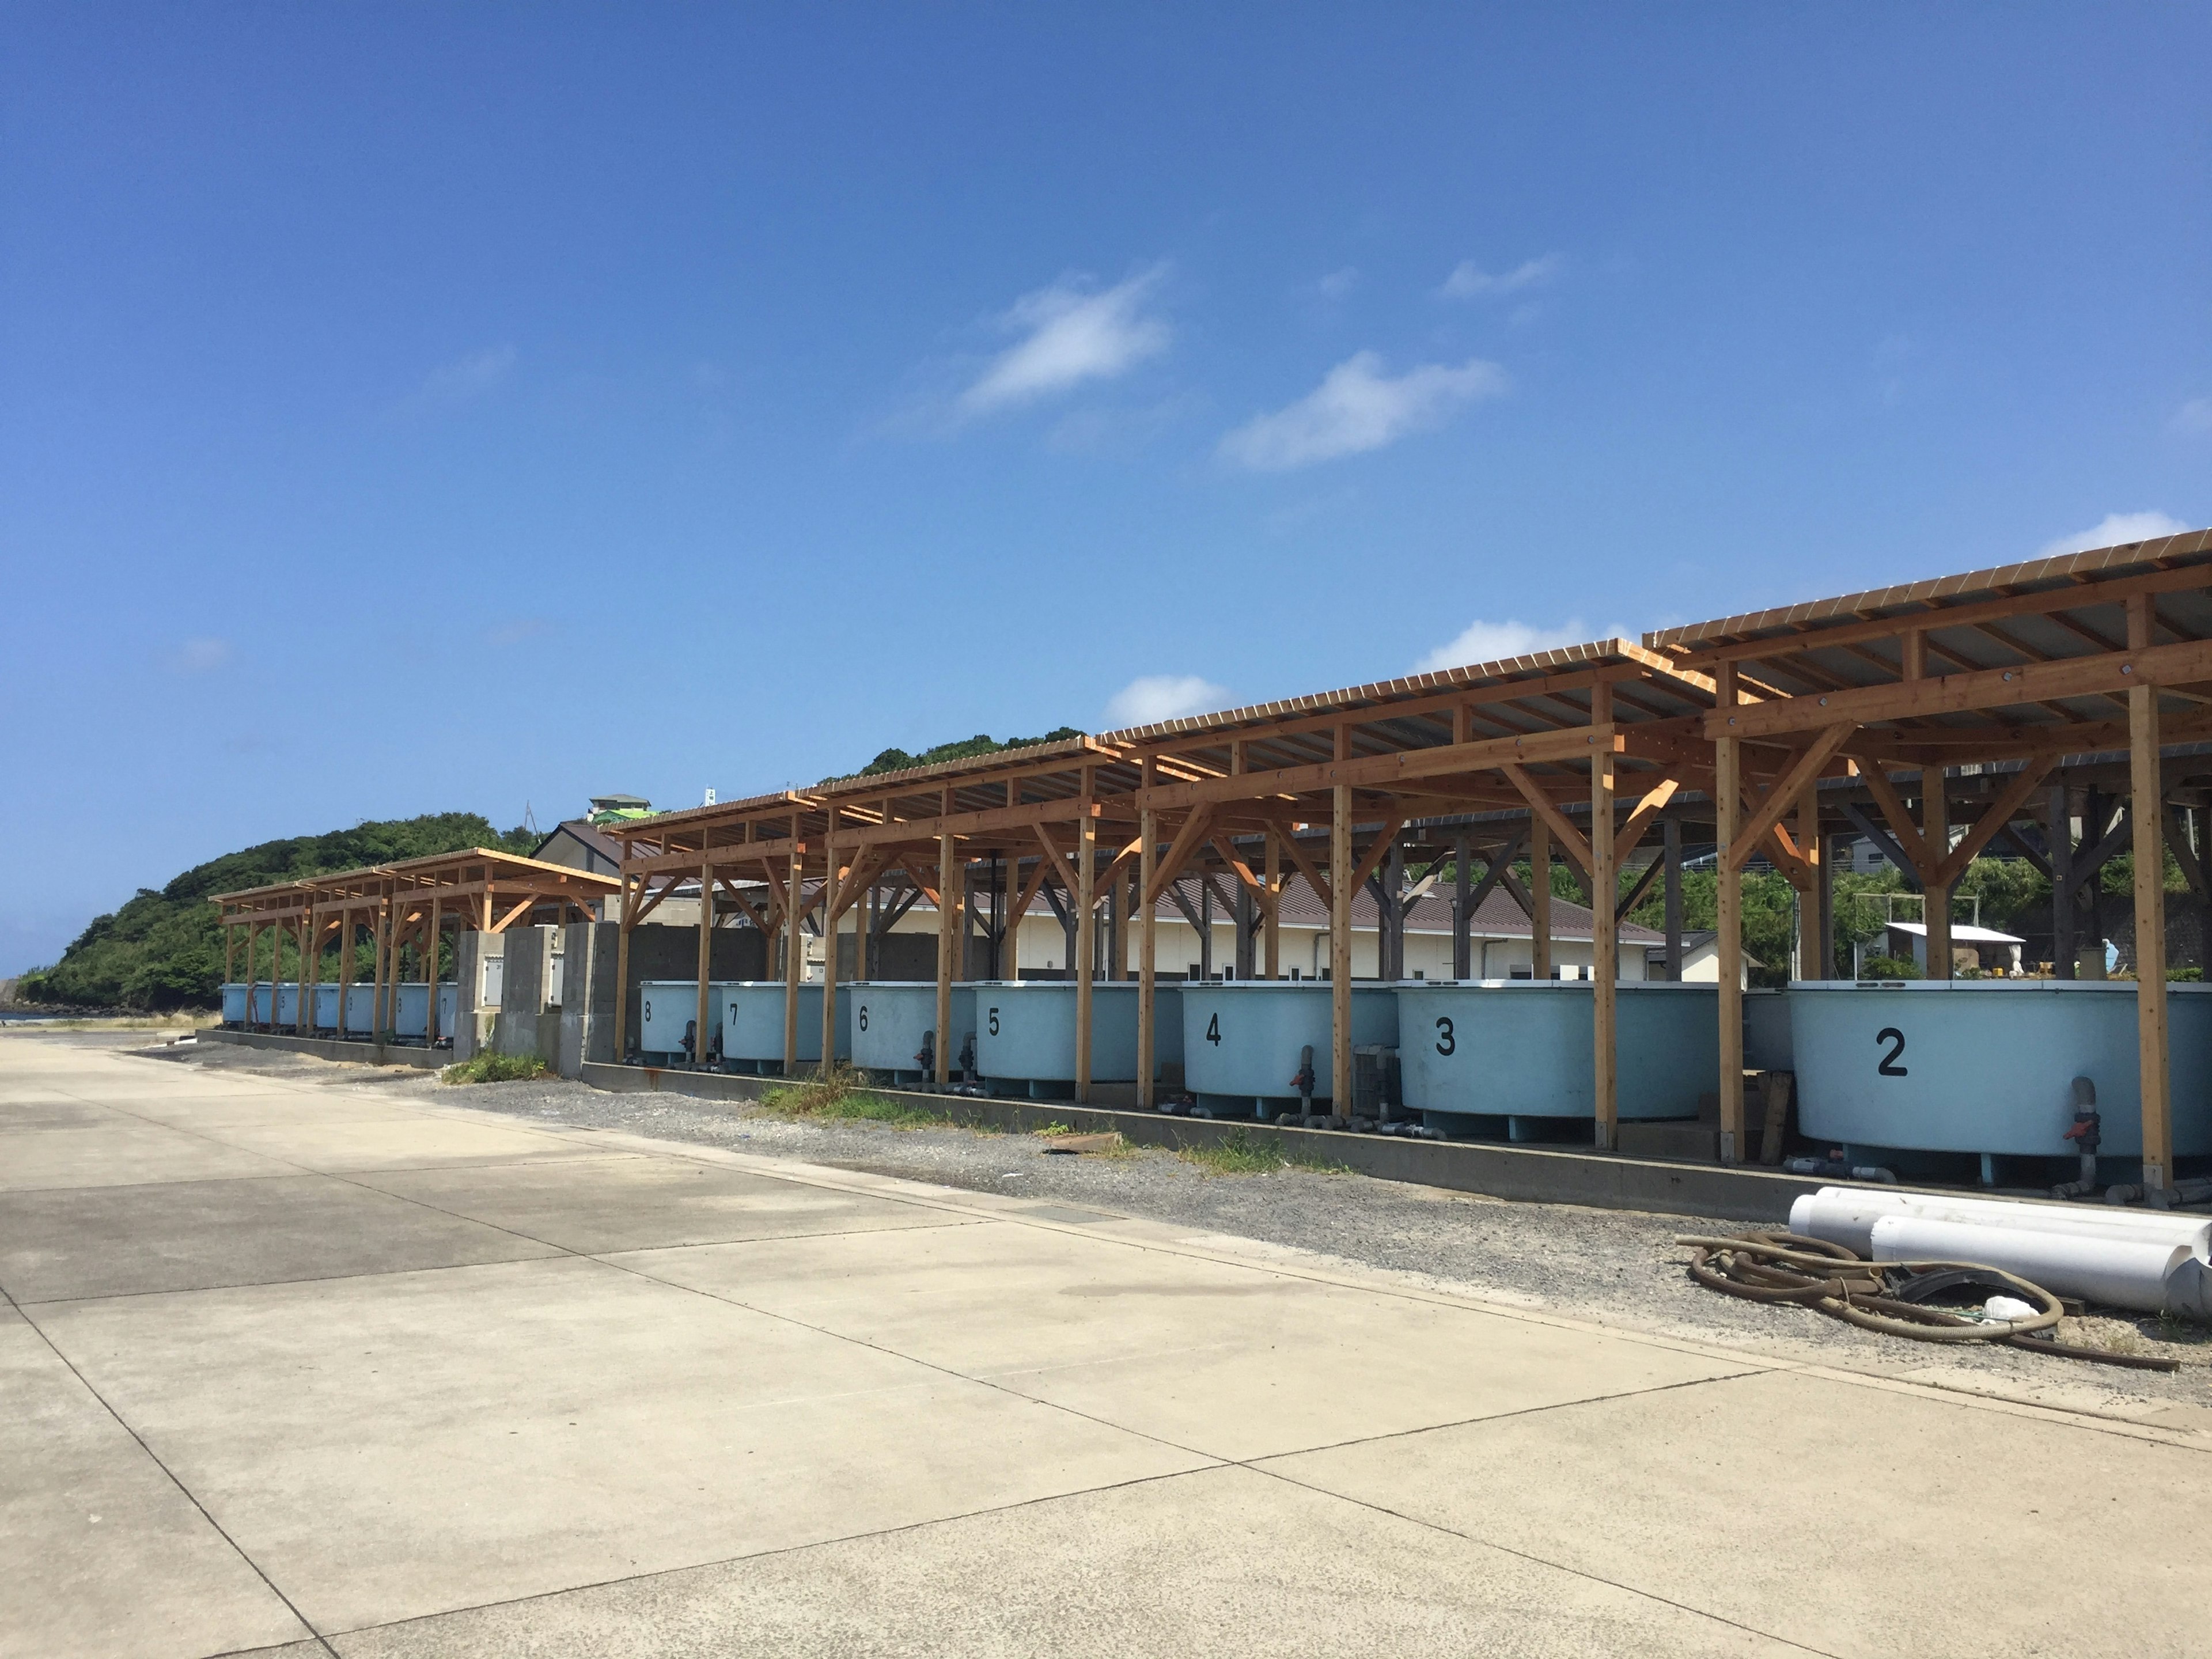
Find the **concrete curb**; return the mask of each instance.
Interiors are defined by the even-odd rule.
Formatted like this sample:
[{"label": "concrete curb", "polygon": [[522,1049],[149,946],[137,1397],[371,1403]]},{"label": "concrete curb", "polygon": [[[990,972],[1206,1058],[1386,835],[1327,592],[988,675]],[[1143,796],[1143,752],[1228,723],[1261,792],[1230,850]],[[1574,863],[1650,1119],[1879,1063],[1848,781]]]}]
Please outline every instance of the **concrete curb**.
[{"label": "concrete curb", "polygon": [[427,1070],[436,1070],[453,1060],[449,1050],[397,1044],[387,1045],[364,1040],[289,1036],[279,1034],[235,1030],[221,1027],[200,1029],[196,1035],[202,1041],[306,1054],[325,1060],[373,1065],[410,1066]]},{"label": "concrete curb", "polygon": [[[1793,1200],[1819,1189],[1820,1181],[1765,1170],[1668,1163],[1574,1151],[1472,1142],[1438,1142],[1333,1131],[1279,1127],[1045,1102],[956,1096],[872,1087],[867,1092],[962,1123],[1025,1133],[1057,1124],[1084,1132],[1118,1131],[1133,1145],[1166,1148],[1219,1145],[1233,1133],[1253,1139],[1273,1139],[1293,1157],[1376,1177],[1506,1199],[1759,1222],[1786,1223]],[[580,1080],[611,1092],[663,1092],[711,1100],[751,1102],[786,1083],[779,1079],[588,1062]]]}]

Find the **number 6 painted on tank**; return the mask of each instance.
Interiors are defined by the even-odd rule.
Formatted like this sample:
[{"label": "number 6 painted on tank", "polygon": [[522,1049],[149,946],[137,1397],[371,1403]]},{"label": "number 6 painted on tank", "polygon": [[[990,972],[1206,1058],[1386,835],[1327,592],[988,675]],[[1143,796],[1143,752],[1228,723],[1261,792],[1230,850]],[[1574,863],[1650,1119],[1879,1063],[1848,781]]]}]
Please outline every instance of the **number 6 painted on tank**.
[{"label": "number 6 painted on tank", "polygon": [[1893,1044],[1878,1064],[1878,1075],[1904,1078],[1909,1074],[1908,1068],[1898,1063],[1905,1049],[1905,1036],[1897,1027],[1886,1027],[1876,1034],[1876,1043],[1889,1042]]},{"label": "number 6 painted on tank", "polygon": [[1441,1056],[1449,1057],[1455,1053],[1455,1037],[1453,1021],[1448,1017],[1439,1017],[1435,1023],[1439,1035],[1435,1046],[1437,1053]]}]

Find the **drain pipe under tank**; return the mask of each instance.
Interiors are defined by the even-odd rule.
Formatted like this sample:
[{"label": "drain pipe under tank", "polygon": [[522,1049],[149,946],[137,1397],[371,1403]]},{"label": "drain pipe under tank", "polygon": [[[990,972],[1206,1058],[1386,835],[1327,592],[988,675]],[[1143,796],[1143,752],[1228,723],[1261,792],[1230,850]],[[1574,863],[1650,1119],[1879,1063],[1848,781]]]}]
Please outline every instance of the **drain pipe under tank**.
[{"label": "drain pipe under tank", "polygon": [[2071,1082],[2074,1106],[2073,1124],[2063,1134],[2065,1139],[2075,1142],[2079,1158],[2079,1180],[2055,1185],[2051,1192],[2053,1199],[2069,1199],[2088,1195],[2095,1191],[2097,1184],[2097,1157],[2100,1139],[2101,1121],[2094,1079],[2078,1075]]}]

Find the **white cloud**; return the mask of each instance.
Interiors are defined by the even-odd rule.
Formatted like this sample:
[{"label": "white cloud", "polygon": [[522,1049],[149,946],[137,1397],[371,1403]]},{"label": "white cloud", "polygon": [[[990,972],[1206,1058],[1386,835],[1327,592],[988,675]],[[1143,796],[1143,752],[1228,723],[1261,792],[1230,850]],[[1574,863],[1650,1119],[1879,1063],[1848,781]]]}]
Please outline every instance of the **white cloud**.
[{"label": "white cloud", "polygon": [[1258,471],[1282,471],[1386,447],[1405,435],[1440,424],[1455,406],[1474,399],[1500,396],[1509,389],[1508,377],[1498,365],[1477,359],[1459,367],[1425,364],[1394,379],[1382,374],[1380,356],[1364,350],[1330,370],[1316,390],[1279,411],[1258,416],[1223,437],[1218,450],[1224,458]]},{"label": "white cloud", "polygon": [[1486,274],[1474,261],[1464,261],[1455,267],[1437,290],[1439,296],[1450,299],[1468,299],[1504,295],[1549,282],[1565,264],[1563,254],[1553,252],[1528,261],[1511,270],[1498,275]]},{"label": "white cloud", "polygon": [[2051,557],[2082,550],[2115,546],[2180,533],[2192,528],[2160,511],[2108,514],[2100,523],[2083,532],[2054,539],[2039,549],[2039,556]]},{"label": "white cloud", "polygon": [[1451,641],[1425,653],[1413,665],[1413,672],[1427,673],[1473,664],[1491,662],[1584,642],[1593,638],[1579,617],[1571,617],[1557,629],[1540,629],[1516,620],[1497,622],[1475,620]]},{"label": "white cloud", "polygon": [[2171,423],[2176,430],[2197,433],[2212,433],[2212,398],[2197,398],[2185,402],[2176,412]]},{"label": "white cloud", "polygon": [[1219,709],[1229,704],[1227,690],[1195,675],[1139,677],[1114,696],[1106,706],[1105,719],[1109,730],[1149,725]]},{"label": "white cloud", "polygon": [[232,653],[232,646],[228,641],[209,637],[195,637],[184,641],[174,658],[175,666],[181,672],[191,673],[210,672],[221,667],[228,661]]},{"label": "white cloud", "polygon": [[511,343],[473,352],[437,368],[428,377],[422,390],[426,398],[458,401],[482,395],[495,387],[513,369],[518,353]]},{"label": "white cloud", "polygon": [[1358,283],[1359,273],[1357,268],[1347,266],[1322,276],[1316,285],[1322,297],[1331,300],[1340,299],[1352,291]]},{"label": "white cloud", "polygon": [[1161,264],[1103,292],[1091,292],[1069,279],[1021,297],[1001,320],[1002,327],[1025,337],[995,359],[958,399],[963,413],[981,414],[1068,390],[1088,380],[1113,378],[1167,349],[1170,333],[1165,322],[1141,309],[1167,273]]}]

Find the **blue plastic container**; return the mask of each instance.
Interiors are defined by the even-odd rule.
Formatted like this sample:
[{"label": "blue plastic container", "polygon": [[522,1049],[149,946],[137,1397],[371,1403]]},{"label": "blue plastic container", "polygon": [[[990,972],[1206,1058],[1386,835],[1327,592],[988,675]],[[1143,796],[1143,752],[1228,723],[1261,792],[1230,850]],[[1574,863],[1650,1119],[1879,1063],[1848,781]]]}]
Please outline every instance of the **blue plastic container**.
[{"label": "blue plastic container", "polygon": [[[1327,981],[1239,981],[1182,984],[1185,1088],[1204,1106],[1263,1113],[1297,1101],[1297,1075],[1303,1048],[1312,1048],[1316,1100],[1329,1099],[1333,1090],[1333,988]],[[1352,990],[1352,1040],[1354,1047],[1396,1043],[1398,985],[1355,985]]]},{"label": "blue plastic container", "polygon": [[[894,1082],[928,1081],[917,1059],[926,1034],[935,1033],[937,988],[933,981],[854,981],[841,992],[841,1001],[849,1000],[852,1007],[851,1058],[856,1067],[887,1074]],[[957,1079],[958,1058],[966,1036],[976,1030],[975,987],[963,982],[951,987],[949,1062]]]},{"label": "blue plastic container", "polygon": [[[781,981],[732,982],[721,988],[720,1029],[725,1061],[744,1071],[780,1073],[783,1059],[787,985]],[[798,988],[797,1060],[803,1065],[817,1065],[821,1061],[823,984],[805,981]],[[853,1015],[852,986],[840,986],[836,1006],[837,1032],[836,1060],[850,1060]]]},{"label": "blue plastic container", "polygon": [[[397,984],[393,1024],[395,1036],[421,1040],[427,1036],[428,985],[422,981],[408,981]],[[458,987],[449,982],[439,983],[439,1041],[449,1041],[453,1035],[458,1005]]]},{"label": "blue plastic container", "polygon": [[[684,1037],[697,1021],[699,990],[697,981],[647,981],[638,983],[641,1014],[638,1048],[646,1058],[679,1062],[684,1059]],[[736,982],[710,981],[708,987],[710,1028],[701,1054],[714,1048],[725,996]]]},{"label": "blue plastic container", "polygon": [[[1397,1035],[1403,1102],[1409,1109],[1458,1116],[1588,1120],[1595,1118],[1595,987],[1587,981],[1433,981],[1399,987]],[[1718,1089],[1718,990],[1711,984],[1639,981],[1616,986],[1617,1110],[1623,1120],[1695,1118],[1700,1095]]]},{"label": "blue plastic container", "polygon": [[[1076,985],[1071,981],[979,981],[975,985],[978,1070],[994,1085],[1073,1085],[1076,1077]],[[1130,1083],[1137,1078],[1139,984],[1132,981],[1093,981],[1091,1079],[1097,1083]],[[1185,981],[1155,981],[1155,1079],[1164,1066],[1183,1062],[1184,1040],[1181,1000]]]},{"label": "blue plastic container", "polygon": [[[1850,1147],[2067,1158],[2075,1147],[2063,1137],[2073,1121],[2071,1079],[2084,1075],[2094,1082],[2101,1119],[2101,1155],[2138,1158],[2142,1152],[2136,987],[2131,982],[1993,980],[1864,985],[1842,981],[1793,983],[1790,1000],[1801,1124],[1808,1136]],[[2212,1152],[2212,986],[2168,986],[2168,1057],[2174,1151],[2180,1157]]]},{"label": "blue plastic container", "polygon": [[225,1025],[240,1025],[246,1020],[249,988],[242,982],[225,983],[221,988],[221,1021]]}]

